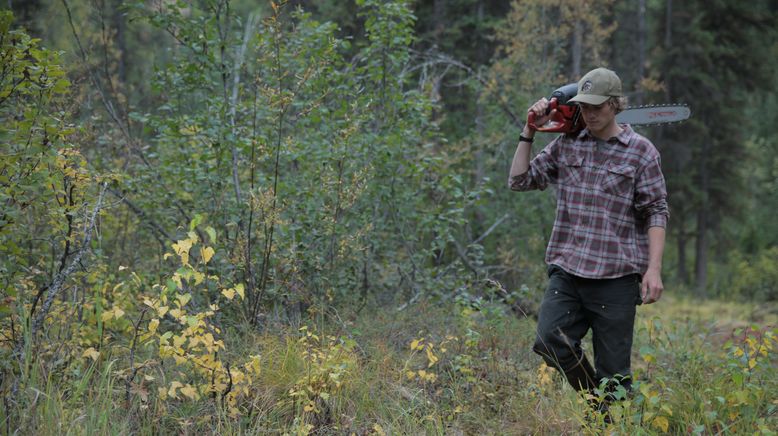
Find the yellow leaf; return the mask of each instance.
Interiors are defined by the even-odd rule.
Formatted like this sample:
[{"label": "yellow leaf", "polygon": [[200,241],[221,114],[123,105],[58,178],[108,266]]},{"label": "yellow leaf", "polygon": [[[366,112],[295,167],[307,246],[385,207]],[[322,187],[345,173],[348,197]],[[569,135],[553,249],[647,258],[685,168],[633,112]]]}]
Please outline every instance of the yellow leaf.
[{"label": "yellow leaf", "polygon": [[180,388],[184,386],[181,383],[177,381],[173,381],[170,388],[167,393],[167,395],[171,397],[178,398],[176,391],[177,388]]},{"label": "yellow leaf", "polygon": [[191,295],[189,294],[178,294],[177,293],[176,298],[178,305],[180,308],[187,304],[191,299]]},{"label": "yellow leaf", "polygon": [[158,394],[161,400],[165,400],[167,397],[167,390],[163,387],[159,387],[158,390]]},{"label": "yellow leaf", "polygon": [[193,243],[197,243],[199,240],[198,236],[197,235],[194,231],[190,231],[186,234],[189,236],[189,240],[188,241],[190,246],[190,248]]},{"label": "yellow leaf", "polygon": [[432,366],[439,360],[438,357],[433,354],[431,350],[431,347],[426,347],[426,352],[428,360],[428,367]]},{"label": "yellow leaf", "polygon": [[748,364],[749,369],[753,369],[756,365],[756,363],[757,363],[755,358],[750,358]]},{"label": "yellow leaf", "polygon": [[258,355],[251,355],[251,360],[246,365],[246,369],[252,372],[256,375],[259,375],[261,370],[260,363],[260,356]]},{"label": "yellow leaf", "polygon": [[386,434],[383,428],[377,423],[373,425],[373,430],[377,436],[385,436]]},{"label": "yellow leaf", "polygon": [[234,288],[236,292],[240,295],[241,299],[244,299],[245,297],[245,293],[244,286],[241,282],[234,287]]},{"label": "yellow leaf", "polygon": [[180,320],[185,317],[183,311],[179,309],[173,309],[171,310],[170,311],[170,315],[174,318],[178,320]]},{"label": "yellow leaf", "polygon": [[185,336],[181,336],[175,335],[177,336],[173,336],[173,345],[175,348],[179,348],[185,343],[187,338]]},{"label": "yellow leaf", "polygon": [[149,323],[148,329],[150,333],[155,333],[160,323],[159,319],[152,319]]},{"label": "yellow leaf", "polygon": [[125,313],[122,309],[118,307],[114,307],[113,310],[115,320],[116,319],[118,319],[122,317]]},{"label": "yellow leaf", "polygon": [[195,271],[193,274],[195,282],[195,284],[199,284],[203,282],[205,277],[205,276],[203,273]]},{"label": "yellow leaf", "polygon": [[234,298],[235,294],[235,290],[233,289],[226,289],[221,292],[228,300],[232,300]]},{"label": "yellow leaf", "polygon": [[164,315],[168,312],[169,308],[168,306],[162,306],[158,308],[157,311],[159,317],[164,317]]},{"label": "yellow leaf", "polygon": [[412,342],[410,346],[411,350],[414,350],[421,349],[422,346],[420,345],[423,340],[423,338],[421,339],[417,339],[413,341]]},{"label": "yellow leaf", "polygon": [[104,322],[106,322],[112,318],[114,314],[113,311],[106,311],[101,314],[101,320]]},{"label": "yellow leaf", "polygon": [[181,393],[192,400],[197,400],[199,397],[199,395],[195,389],[195,388],[188,384],[183,387],[180,390]]},{"label": "yellow leaf", "polygon": [[311,402],[310,402],[304,406],[304,411],[306,412],[310,412],[314,410],[315,409],[315,405]]},{"label": "yellow leaf", "polygon": [[188,254],[193,244],[193,240],[182,240],[172,244],[172,247],[176,253],[180,256],[184,264],[188,264]]},{"label": "yellow leaf", "polygon": [[652,427],[656,428],[660,430],[664,433],[667,433],[669,429],[669,422],[667,418],[663,416],[656,416],[652,422]]},{"label": "yellow leaf", "polygon": [[744,355],[744,351],[740,348],[736,348],[735,353],[734,351],[735,357],[740,357]]},{"label": "yellow leaf", "polygon": [[215,252],[213,248],[209,247],[206,247],[201,249],[201,256],[203,260],[204,263],[207,264],[213,256]]},{"label": "yellow leaf", "polygon": [[212,348],[214,344],[214,338],[212,334],[211,333],[207,333],[201,337],[200,341],[211,351]]},{"label": "yellow leaf", "polygon": [[90,347],[82,353],[82,357],[88,357],[96,361],[99,359],[100,353],[92,347]]}]

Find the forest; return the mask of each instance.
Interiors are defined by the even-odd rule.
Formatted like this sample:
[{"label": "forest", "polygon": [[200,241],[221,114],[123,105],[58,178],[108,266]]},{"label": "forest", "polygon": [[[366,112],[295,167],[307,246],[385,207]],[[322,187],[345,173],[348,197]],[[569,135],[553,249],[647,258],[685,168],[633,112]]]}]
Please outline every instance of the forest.
[{"label": "forest", "polygon": [[[778,219],[778,0],[677,0],[7,0],[0,13],[0,434],[75,434],[621,434],[778,435]],[[681,123],[634,127],[660,151],[670,213],[661,272],[665,290],[660,301],[637,307],[632,352],[633,390],[620,392],[605,417],[532,351],[540,303],[549,280],[544,257],[555,220],[555,189],[515,193],[505,184],[530,105],[596,67],[609,67],[620,76],[630,106],[684,104],[692,116]],[[537,133],[533,156],[559,133]]]}]

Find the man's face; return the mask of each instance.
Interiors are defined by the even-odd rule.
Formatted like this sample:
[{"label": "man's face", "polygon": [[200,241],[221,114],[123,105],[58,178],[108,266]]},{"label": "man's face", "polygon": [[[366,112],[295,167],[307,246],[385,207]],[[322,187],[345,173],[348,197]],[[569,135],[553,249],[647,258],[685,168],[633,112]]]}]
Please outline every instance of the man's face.
[{"label": "man's face", "polygon": [[599,105],[592,105],[584,103],[579,104],[583,118],[587,126],[590,130],[597,131],[607,127],[612,121],[616,114],[615,105],[612,104],[611,100],[608,100]]}]

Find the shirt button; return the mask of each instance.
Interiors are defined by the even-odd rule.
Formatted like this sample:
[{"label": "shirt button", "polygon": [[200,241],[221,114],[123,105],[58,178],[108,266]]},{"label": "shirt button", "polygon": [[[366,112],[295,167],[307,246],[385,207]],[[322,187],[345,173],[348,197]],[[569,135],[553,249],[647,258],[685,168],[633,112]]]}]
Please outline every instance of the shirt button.
[{"label": "shirt button", "polygon": [[607,307],[604,305],[603,304],[602,309],[605,309]]}]

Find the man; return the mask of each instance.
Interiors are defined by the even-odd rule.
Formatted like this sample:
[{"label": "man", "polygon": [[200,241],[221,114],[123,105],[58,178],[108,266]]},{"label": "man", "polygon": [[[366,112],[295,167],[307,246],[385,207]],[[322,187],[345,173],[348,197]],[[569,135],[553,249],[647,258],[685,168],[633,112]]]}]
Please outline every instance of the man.
[{"label": "man", "polygon": [[[653,144],[626,125],[618,125],[614,118],[626,105],[620,80],[614,72],[604,68],[598,68],[587,73],[578,83],[577,95],[571,100],[579,104],[586,127],[580,133],[560,135],[552,141],[530,162],[530,153],[535,131],[528,125],[524,127],[511,166],[509,184],[511,189],[521,191],[544,189],[550,184],[557,185],[557,205],[555,222],[546,253],[549,281],[539,312],[536,341],[532,349],[550,365],[560,370],[575,389],[591,392],[603,378],[616,381],[629,390],[631,384],[630,361],[636,305],[657,302],[662,293],[661,267],[668,213],[665,182],[660,166],[660,156]],[[535,114],[537,126],[545,123],[553,114],[546,114],[549,102],[543,97],[527,110]],[[581,340],[591,327],[595,368],[590,365],[581,348]]]}]

